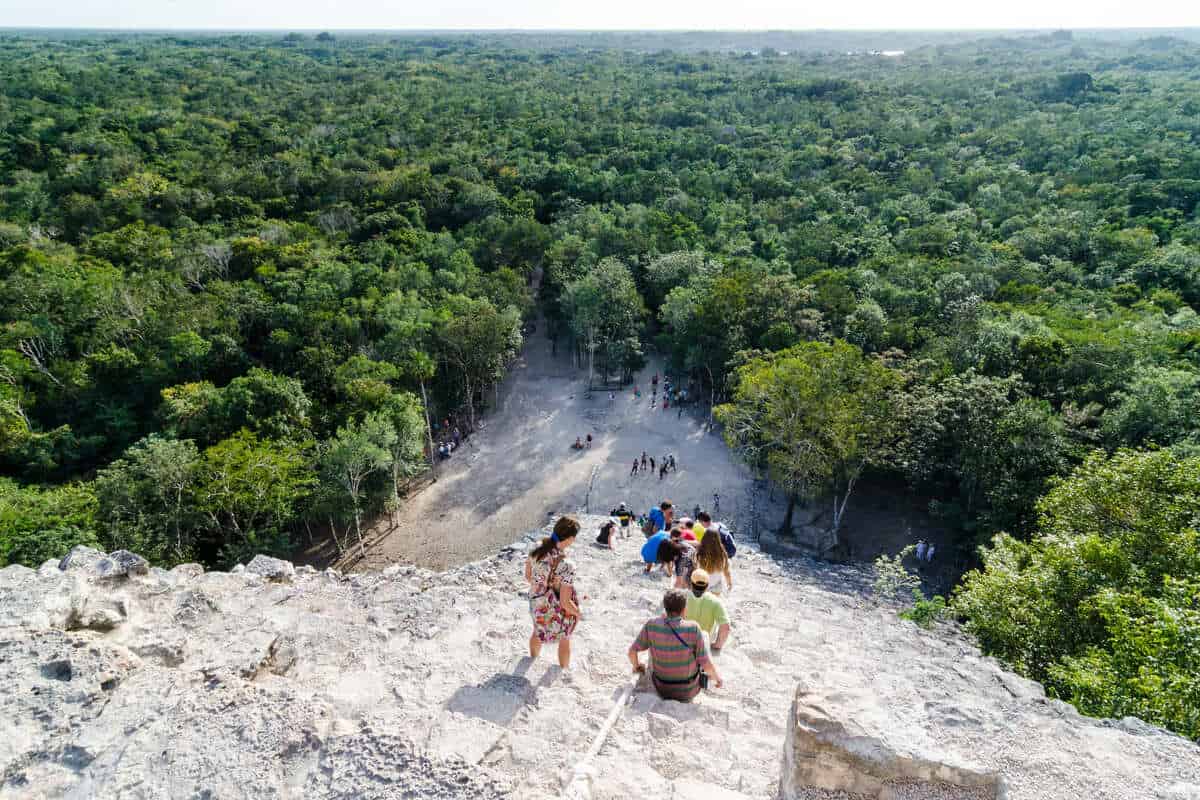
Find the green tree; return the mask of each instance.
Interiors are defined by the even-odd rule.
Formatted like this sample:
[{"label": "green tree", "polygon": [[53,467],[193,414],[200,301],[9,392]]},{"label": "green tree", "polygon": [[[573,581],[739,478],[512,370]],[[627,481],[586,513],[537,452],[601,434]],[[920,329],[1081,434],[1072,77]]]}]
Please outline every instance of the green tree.
[{"label": "green tree", "polygon": [[218,388],[206,381],[170,387],[162,390],[163,403],[159,412],[168,428],[183,438],[191,438],[204,443],[213,443],[245,427],[268,438],[283,438],[303,436],[308,429],[311,404],[300,381],[259,368],[253,368],[246,375],[235,378],[224,387]]},{"label": "green tree", "polygon": [[97,498],[89,485],[75,483],[54,487],[23,487],[8,479],[0,478],[0,565],[21,564],[36,568],[49,559],[60,558],[74,545],[102,547],[96,523]]},{"label": "green tree", "polygon": [[609,258],[603,260],[586,275],[566,286],[562,300],[565,316],[572,332],[587,352],[590,388],[592,381],[595,354],[599,352],[601,356],[603,383],[607,383],[609,373],[616,367],[630,364],[632,351],[627,340],[638,335],[645,315],[645,308],[628,267],[618,259]]},{"label": "green tree", "polygon": [[387,421],[395,435],[387,446],[390,461],[392,494],[390,507],[394,510],[399,504],[399,488],[401,483],[418,474],[426,465],[424,454],[424,440],[427,434],[427,422],[421,402],[412,393],[403,392],[392,395],[382,406],[378,414]]},{"label": "green tree", "polygon": [[463,401],[466,405],[471,426],[475,425],[475,394],[500,380],[507,365],[519,352],[521,344],[520,318],[515,309],[498,310],[487,300],[456,296],[451,298],[447,306],[447,315],[433,328],[440,360],[455,373],[464,391]]},{"label": "green tree", "polygon": [[370,414],[360,423],[353,423],[338,429],[336,436],[324,447],[321,459],[322,469],[331,481],[341,489],[349,503],[360,554],[365,554],[365,542],[362,534],[361,519],[364,502],[367,498],[366,484],[371,475],[389,470],[394,465],[393,450],[397,447],[398,435],[390,420],[382,414]]},{"label": "green tree", "polygon": [[653,309],[661,307],[670,291],[677,287],[684,286],[697,277],[715,271],[717,266],[702,252],[681,251],[666,254],[652,260],[645,266],[646,305]]},{"label": "green tree", "polygon": [[887,316],[878,303],[872,300],[866,300],[859,303],[846,320],[846,339],[867,352],[875,352],[883,349],[886,342]]},{"label": "green tree", "polygon": [[1019,377],[995,378],[971,372],[951,376],[932,386],[917,384],[909,395],[909,428],[901,465],[914,484],[941,499],[937,508],[969,532],[982,527],[989,533],[1004,528],[1025,530],[1032,521],[1033,505],[1045,489],[1048,479],[1065,470],[1067,443],[1064,423],[1045,401],[1029,398]]},{"label": "green tree", "polygon": [[1101,428],[1110,445],[1114,447],[1152,443],[1165,446],[1190,438],[1195,439],[1200,422],[1200,374],[1190,371],[1151,366],[1139,369],[1125,389],[1116,394],[1114,404],[1103,415]]},{"label": "green tree", "polygon": [[231,564],[260,552],[286,554],[288,546],[288,528],[314,483],[309,463],[301,446],[285,441],[264,441],[251,431],[243,430],[203,451],[195,495],[195,509],[205,519],[209,533],[214,539],[215,556],[223,563]]},{"label": "green tree", "polygon": [[200,454],[191,440],[181,441],[152,435],[131,446],[122,457],[99,471],[93,484],[99,505],[97,517],[105,527],[107,540],[116,546],[134,551],[155,562],[182,563],[194,559],[199,520],[193,508],[193,498],[200,472]]},{"label": "green tree", "polygon": [[829,344],[812,342],[749,361],[737,371],[737,385],[731,403],[717,408],[717,417],[725,426],[725,438],[752,467],[765,466],[769,476],[788,492],[789,506],[783,528],[790,531],[792,512],[797,496],[815,499],[826,497],[832,501],[830,532],[835,547],[849,498],[865,468],[891,463],[902,429],[897,398],[903,381],[898,373],[866,357],[855,347],[840,340]]},{"label": "green tree", "polygon": [[[437,375],[437,363],[425,349],[433,327],[434,319],[432,313],[427,309],[414,292],[394,292],[384,300],[379,316],[386,332],[379,344],[380,351],[399,371],[401,375],[417,383],[421,396],[421,410],[424,420],[426,441],[431,467],[436,469],[435,447],[433,442],[428,384]],[[404,429],[398,426],[398,432]]]},{"label": "green tree", "polygon": [[1200,458],[1182,458],[1168,451],[1120,451],[1111,457],[1096,452],[1038,503],[1039,525],[1033,540],[1024,543],[1001,533],[982,551],[983,568],[967,573],[953,603],[986,652],[997,656],[1089,714],[1116,717],[1133,714],[1191,737],[1200,735],[1196,636],[1200,631],[1200,589],[1194,577],[1200,573],[1200,537],[1195,509],[1200,508]]}]

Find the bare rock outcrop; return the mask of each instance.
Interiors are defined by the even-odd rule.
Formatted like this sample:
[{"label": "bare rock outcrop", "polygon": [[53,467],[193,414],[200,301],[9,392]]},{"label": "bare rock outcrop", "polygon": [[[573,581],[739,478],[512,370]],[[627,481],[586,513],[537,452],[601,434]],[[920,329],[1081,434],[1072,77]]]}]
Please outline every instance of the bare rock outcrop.
[{"label": "bare rock outcrop", "polygon": [[63,571],[83,569],[94,569],[105,557],[104,553],[89,547],[77,544],[58,564],[58,569]]},{"label": "bare rock outcrop", "polygon": [[148,574],[149,564],[144,558],[127,550],[119,550],[110,554],[95,565],[95,569],[98,577],[109,579],[117,579],[132,576]]},{"label": "bare rock outcrop", "polygon": [[[583,517],[584,533],[572,550],[584,612],[569,672],[560,670],[549,652],[537,661],[524,657],[530,624],[521,572],[527,541],[493,557],[439,574],[407,565],[347,576],[258,557],[237,573],[206,572],[196,564],[158,570],[132,555],[77,548],[59,562],[0,570],[0,798],[556,798],[630,679],[624,652],[643,621],[657,612],[666,579],[643,574],[637,559],[641,536],[618,540],[615,552],[588,544],[599,519]],[[1142,722],[1086,719],[986,658],[953,627],[924,632],[864,598],[867,577],[857,568],[766,557],[744,542],[734,563],[735,591],[727,598],[736,632],[718,661],[727,685],[692,704],[669,703],[642,689],[634,693],[586,770],[592,800],[644,798],[948,800],[1200,800],[1200,747]]]},{"label": "bare rock outcrop", "polygon": [[792,800],[810,789],[833,790],[887,800],[900,795],[900,786],[924,786],[927,794],[966,799],[993,800],[1001,795],[1003,783],[1000,774],[958,759],[957,755],[940,749],[926,736],[880,704],[875,696],[858,691],[828,693],[800,687],[797,691],[789,721],[788,738],[785,746],[782,793],[784,800]]},{"label": "bare rock outcrop", "polygon": [[280,559],[258,554],[245,567],[246,571],[260,576],[269,581],[276,582],[291,582],[296,574],[296,570],[290,562]]}]

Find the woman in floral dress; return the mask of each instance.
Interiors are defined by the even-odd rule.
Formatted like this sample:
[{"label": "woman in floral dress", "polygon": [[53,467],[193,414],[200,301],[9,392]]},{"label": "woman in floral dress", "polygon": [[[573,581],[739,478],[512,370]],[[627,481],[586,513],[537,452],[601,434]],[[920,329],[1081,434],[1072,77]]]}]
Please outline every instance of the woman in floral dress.
[{"label": "woman in floral dress", "polygon": [[566,551],[574,541],[580,529],[578,521],[569,516],[563,516],[556,522],[552,535],[546,538],[530,553],[525,566],[525,577],[530,587],[530,611],[533,622],[533,632],[529,641],[530,657],[537,658],[544,643],[557,642],[559,665],[565,669],[569,666],[571,654],[570,638],[581,616],[578,604],[578,596],[574,588],[575,570],[574,564],[566,558]]}]

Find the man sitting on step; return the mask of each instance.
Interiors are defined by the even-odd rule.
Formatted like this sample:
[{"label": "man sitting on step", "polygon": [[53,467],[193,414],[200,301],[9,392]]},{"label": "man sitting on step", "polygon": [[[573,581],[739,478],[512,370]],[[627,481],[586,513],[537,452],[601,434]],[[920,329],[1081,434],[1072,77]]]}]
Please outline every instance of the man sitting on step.
[{"label": "man sitting on step", "polygon": [[724,685],[720,674],[710,657],[707,638],[697,623],[682,619],[687,606],[687,592],[677,589],[666,591],[663,601],[665,615],[647,621],[627,653],[635,672],[643,672],[647,669],[639,660],[639,653],[649,649],[652,682],[659,696],[664,699],[690,702],[708,682],[701,677],[711,677],[717,689]]}]

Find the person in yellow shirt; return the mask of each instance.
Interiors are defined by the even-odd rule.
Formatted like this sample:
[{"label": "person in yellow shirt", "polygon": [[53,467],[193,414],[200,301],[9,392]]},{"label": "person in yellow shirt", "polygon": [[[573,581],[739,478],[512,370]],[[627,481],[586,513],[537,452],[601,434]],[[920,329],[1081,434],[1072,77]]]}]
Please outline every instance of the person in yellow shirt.
[{"label": "person in yellow shirt", "polygon": [[696,622],[711,642],[710,649],[714,655],[720,652],[729,636],[731,625],[727,612],[720,598],[708,593],[709,574],[702,569],[693,569],[691,577],[691,593],[688,597],[684,618]]}]

